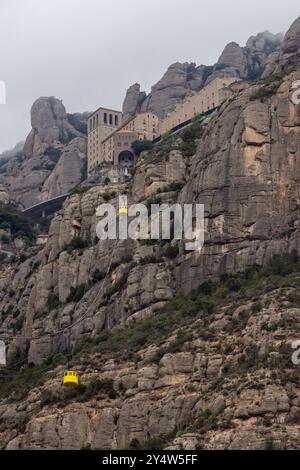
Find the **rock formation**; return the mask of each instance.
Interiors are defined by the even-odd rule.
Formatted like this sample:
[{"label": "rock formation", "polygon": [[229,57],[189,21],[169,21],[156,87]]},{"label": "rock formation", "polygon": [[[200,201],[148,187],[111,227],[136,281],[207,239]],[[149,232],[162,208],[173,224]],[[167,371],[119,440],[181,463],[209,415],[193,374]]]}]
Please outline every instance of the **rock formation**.
[{"label": "rock formation", "polygon": [[8,204],[10,202],[10,198],[8,193],[6,189],[3,185],[0,185],[0,203],[4,204]]},{"label": "rock formation", "polygon": [[[192,449],[299,449],[300,384],[298,366],[292,362],[293,342],[300,334],[299,262],[300,244],[299,184],[300,180],[300,105],[292,103],[293,83],[300,80],[299,64],[284,58],[284,48],[280,53],[281,74],[233,88],[229,99],[205,121],[193,125],[175,136],[169,136],[151,150],[140,155],[131,185],[83,187],[68,197],[61,212],[52,221],[47,244],[41,250],[32,246],[20,256],[0,264],[0,334],[8,335],[8,374],[0,384],[0,446],[4,449]],[[96,206],[107,200],[117,206],[117,196],[126,192],[130,202],[159,203],[203,203],[205,208],[205,244],[202,252],[186,252],[183,241],[99,241],[96,236]],[[68,172],[65,153],[74,151],[79,162],[82,156],[81,137],[74,134],[60,112],[55,113],[59,126],[32,133],[26,148],[28,162],[34,159],[40,146],[54,158],[60,150],[58,162]],[[207,69],[176,63],[148,98],[148,106],[165,93],[169,103],[209,78]],[[75,350],[74,365],[80,372],[81,387],[74,393],[63,392],[61,384],[66,351],[70,346]],[[222,55],[219,65],[224,62],[238,74],[249,73],[249,55],[246,50],[246,63],[237,45],[230,45]],[[250,39],[246,49],[276,53],[264,35]],[[58,171],[43,194],[49,197],[52,185],[61,191],[63,187]],[[128,111],[136,105],[140,91],[136,86],[126,106]],[[59,139],[54,151],[47,146],[51,139]],[[220,67],[209,73],[223,73]]]},{"label": "rock formation", "polygon": [[140,85],[136,83],[136,84],[132,85],[127,91],[126,96],[124,100],[122,111],[123,113],[123,119],[125,123],[129,118],[133,117],[140,112],[141,108],[141,104],[144,100],[146,97],[146,93],[140,91]]},{"label": "rock formation", "polygon": [[[1,330],[11,334],[8,350],[9,361],[19,357],[33,366],[43,363],[52,371],[42,385],[26,383],[23,390],[12,391],[9,404],[2,389],[0,442],[3,448],[73,448],[123,448],[156,439],[156,445],[173,448],[236,449],[300,448],[296,425],[299,414],[299,383],[292,365],[290,344],[299,328],[298,280],[282,261],[271,269],[291,273],[287,285],[266,272],[256,284],[247,284],[241,289],[240,278],[229,277],[252,266],[265,264],[276,254],[292,253],[296,263],[300,249],[299,212],[300,106],[291,103],[292,83],[300,78],[297,71],[264,83],[249,85],[234,95],[198,129],[170,138],[140,157],[129,195],[130,201],[201,203],[205,205],[205,246],[202,254],[185,252],[183,242],[155,244],[135,241],[99,242],[95,236],[96,217],[95,210],[104,197],[117,205],[115,190],[123,193],[128,187],[96,187],[75,193],[66,200],[63,210],[52,221],[47,246],[24,261],[2,265],[0,274],[2,319]],[[75,358],[84,386],[76,399],[63,394],[60,383],[63,368],[53,355],[65,352],[69,334],[50,335],[71,325],[70,341],[81,353]],[[195,289],[204,283],[203,292],[209,292],[209,281],[216,281],[224,272],[223,281],[210,301],[203,301]],[[251,279],[259,268],[251,268],[243,279]],[[18,425],[17,412],[24,420]],[[173,87],[181,86],[179,77]],[[209,306],[213,299],[218,307]]]},{"label": "rock formation", "polygon": [[140,93],[140,85],[136,84],[129,88],[126,95],[123,106],[123,112],[129,117],[134,115],[139,112],[145,112],[149,110],[154,112],[162,119],[169,111],[173,109],[178,102],[182,100],[192,91],[198,91],[204,83],[205,75],[210,68],[203,66],[196,67],[194,63],[175,63],[169,67],[167,71],[160,81],[152,88],[151,92],[148,96],[144,93]]},{"label": "rock formation", "polygon": [[61,101],[53,97],[47,98],[41,97],[33,105],[31,111],[31,121],[32,129],[25,142],[23,150],[12,156],[1,168],[0,182],[7,188],[11,199],[24,208],[31,206],[46,198],[49,194],[53,197],[61,194],[61,191],[67,192],[79,183],[85,178],[86,158],[86,115],[68,115]]},{"label": "rock formation", "polygon": [[284,38],[282,49],[283,54],[285,55],[296,54],[300,49],[300,15],[293,23],[290,28],[286,34]]},{"label": "rock formation", "polygon": [[265,31],[249,38],[245,47],[241,47],[235,42],[230,43],[226,46],[217,63],[213,66],[207,66],[203,65],[197,66],[193,63],[178,63],[172,64],[162,78],[152,89],[148,96],[140,92],[140,85],[136,84],[129,88],[124,101],[123,110],[126,116],[130,117],[139,112],[151,111],[161,118],[174,109],[176,105],[183,100],[193,91],[198,91],[206,84],[217,78],[229,77],[236,76],[243,79],[252,80],[259,78],[263,73],[271,57],[274,61],[280,51],[280,47],[283,39],[281,34],[274,35],[267,31]]},{"label": "rock formation", "polygon": [[15,157],[20,154],[22,154],[24,146],[25,141],[20,141],[22,142],[18,142],[12,149],[5,151],[0,154],[0,164],[3,164],[3,161],[7,162],[10,158]]}]

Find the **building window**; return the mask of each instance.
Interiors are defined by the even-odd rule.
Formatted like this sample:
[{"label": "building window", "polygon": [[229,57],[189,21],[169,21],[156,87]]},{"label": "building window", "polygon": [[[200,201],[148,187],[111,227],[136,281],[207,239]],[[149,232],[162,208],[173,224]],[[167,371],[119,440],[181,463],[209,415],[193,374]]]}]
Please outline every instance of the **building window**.
[{"label": "building window", "polygon": [[115,115],[115,126],[118,126],[118,117],[119,116]]},{"label": "building window", "polygon": [[107,124],[107,113],[104,113],[104,124]]},{"label": "building window", "polygon": [[113,116],[111,113],[109,116],[109,124],[112,125],[113,125]]},{"label": "building window", "polygon": [[96,118],[96,127],[98,127],[99,123],[99,117],[97,113]]}]

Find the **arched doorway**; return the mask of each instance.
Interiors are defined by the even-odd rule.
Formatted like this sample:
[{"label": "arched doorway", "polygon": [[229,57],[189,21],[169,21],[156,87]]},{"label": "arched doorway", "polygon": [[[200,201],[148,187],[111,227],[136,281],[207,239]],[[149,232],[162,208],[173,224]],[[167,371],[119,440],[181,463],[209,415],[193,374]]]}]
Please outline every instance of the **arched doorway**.
[{"label": "arched doorway", "polygon": [[133,166],[134,162],[134,156],[132,152],[128,151],[122,151],[119,155],[119,165],[128,166]]}]

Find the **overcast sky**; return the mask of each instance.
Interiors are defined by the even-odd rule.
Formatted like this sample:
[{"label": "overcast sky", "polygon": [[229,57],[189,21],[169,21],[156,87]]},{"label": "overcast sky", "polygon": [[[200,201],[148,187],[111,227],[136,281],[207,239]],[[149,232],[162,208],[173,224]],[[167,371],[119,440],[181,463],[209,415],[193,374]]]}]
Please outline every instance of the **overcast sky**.
[{"label": "overcast sky", "polygon": [[140,82],[143,90],[150,91],[151,86],[160,78],[170,64],[177,61],[211,64],[216,62],[225,45],[232,40],[244,45],[250,35],[266,30],[276,33],[286,31],[292,22],[300,13],[299,0],[252,0],[248,2],[237,0],[34,0],[0,0],[0,80],[5,81],[7,89],[7,105],[0,105],[0,151],[10,148],[25,138],[30,129],[30,108],[35,99],[41,96],[55,96],[62,99],[68,112],[90,111],[102,105],[120,109],[126,90],[132,83]]}]

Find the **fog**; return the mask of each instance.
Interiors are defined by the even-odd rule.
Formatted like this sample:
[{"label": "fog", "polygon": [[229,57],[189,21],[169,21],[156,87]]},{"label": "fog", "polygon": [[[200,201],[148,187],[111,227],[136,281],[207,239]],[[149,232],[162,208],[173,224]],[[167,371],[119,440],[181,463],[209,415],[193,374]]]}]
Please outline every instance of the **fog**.
[{"label": "fog", "polygon": [[30,129],[30,108],[35,99],[41,96],[55,96],[62,99],[68,112],[92,111],[101,105],[120,109],[126,90],[132,83],[139,82],[143,90],[149,92],[152,86],[162,75],[170,64],[177,61],[210,64],[215,63],[227,43],[233,40],[244,46],[250,35],[266,30],[276,33],[286,31],[292,22],[300,13],[299,0],[254,0],[247,2],[216,0],[207,1],[195,0],[149,0],[0,0],[0,42],[1,46],[0,79],[5,82],[7,91],[6,104],[0,104],[0,151],[10,148],[25,138]]}]

